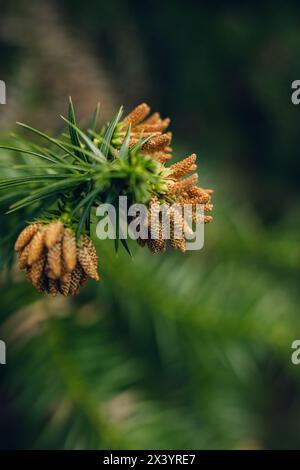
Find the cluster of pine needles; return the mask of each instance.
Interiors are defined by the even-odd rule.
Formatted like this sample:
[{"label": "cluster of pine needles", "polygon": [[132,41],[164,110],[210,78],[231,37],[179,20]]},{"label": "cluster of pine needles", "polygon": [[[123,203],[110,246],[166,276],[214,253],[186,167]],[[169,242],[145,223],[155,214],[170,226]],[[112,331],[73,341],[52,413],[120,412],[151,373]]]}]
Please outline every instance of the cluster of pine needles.
[{"label": "cluster of pine needles", "polygon": [[[92,211],[102,203],[112,203],[118,212],[118,196],[126,196],[129,204],[140,203],[148,205],[148,214],[145,221],[147,237],[136,240],[141,246],[147,245],[152,253],[164,251],[167,246],[184,252],[186,248],[186,234],[192,231],[192,224],[200,221],[207,224],[212,218],[207,213],[212,210],[211,198],[212,190],[199,188],[195,153],[170,166],[166,165],[172,157],[172,134],[166,130],[170,122],[169,118],[162,119],[158,112],[151,115],[149,106],[143,102],[122,119],[122,107],[111,120],[98,130],[99,104],[96,109],[88,129],[84,132],[77,124],[73,103],[69,100],[68,118],[62,117],[69,130],[57,139],[23,123],[17,123],[47,143],[47,148],[35,140],[17,136],[18,146],[6,144],[0,147],[13,152],[25,163],[14,165],[20,175],[0,180],[0,203],[9,203],[8,214],[18,211],[21,216],[23,228],[15,243],[20,268],[26,271],[27,278],[37,290],[55,295],[60,293],[66,296],[75,295],[88,278],[99,280],[97,251],[90,237]],[[161,205],[167,208],[171,228],[168,240],[160,210]],[[192,207],[191,227],[186,221],[180,209],[187,203]],[[126,240],[121,236],[116,242],[117,249],[119,241],[130,252]],[[204,209],[200,216],[196,209],[200,203]]]}]

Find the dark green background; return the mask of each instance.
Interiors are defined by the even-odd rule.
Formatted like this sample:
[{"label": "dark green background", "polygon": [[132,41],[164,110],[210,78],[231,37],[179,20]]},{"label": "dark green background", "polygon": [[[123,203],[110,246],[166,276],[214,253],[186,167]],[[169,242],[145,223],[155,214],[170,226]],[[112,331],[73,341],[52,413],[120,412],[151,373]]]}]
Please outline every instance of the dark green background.
[{"label": "dark green background", "polygon": [[[48,2],[40,0],[1,5],[0,26],[0,78],[7,83],[7,105],[0,107],[0,124],[3,136],[19,119],[52,132],[60,129],[59,114],[65,112],[68,94],[72,95],[83,121],[89,116],[95,103],[101,101],[105,120],[113,115],[121,103],[128,108],[144,100],[172,120],[175,155],[181,158],[193,152],[198,153],[200,182],[215,189],[213,222],[206,228],[205,247],[198,253],[154,255],[135,247],[133,261],[122,253],[116,258],[110,245],[98,243],[103,280],[100,286],[92,283],[72,302],[42,299],[17,275],[0,275],[1,338],[7,340],[8,364],[0,367],[0,448],[299,448],[300,368],[291,364],[291,343],[300,336],[299,303],[299,186],[300,108],[291,103],[291,82],[300,78],[300,5],[296,2],[219,2],[207,3],[188,1],[73,1]],[[1,207],[1,230],[4,235],[12,224]]]}]

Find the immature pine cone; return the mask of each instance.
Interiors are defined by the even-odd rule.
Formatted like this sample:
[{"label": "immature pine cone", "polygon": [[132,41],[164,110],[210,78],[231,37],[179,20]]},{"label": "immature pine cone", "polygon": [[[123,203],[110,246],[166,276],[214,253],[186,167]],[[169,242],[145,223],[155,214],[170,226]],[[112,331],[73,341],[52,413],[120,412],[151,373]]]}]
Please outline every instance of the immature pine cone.
[{"label": "immature pine cone", "polygon": [[[136,241],[142,246],[147,245],[152,253],[163,252],[167,245],[182,252],[186,251],[186,243],[185,234],[192,235],[192,222],[200,221],[206,223],[211,221],[213,217],[205,214],[211,211],[214,206],[210,203],[213,190],[197,187],[198,176],[195,172],[197,169],[195,153],[168,167],[164,165],[172,156],[172,148],[170,147],[172,136],[171,132],[164,132],[170,123],[170,119],[161,119],[159,112],[147,117],[151,109],[146,103],[142,103],[131,111],[123,120],[123,139],[130,124],[131,130],[130,146],[138,143],[141,138],[152,136],[149,140],[144,143],[141,150],[142,155],[149,155],[161,163],[162,169],[167,170],[166,180],[167,192],[160,195],[161,204],[169,205],[170,227],[170,237],[167,244],[166,231],[161,217],[157,220],[153,216],[159,209],[159,203],[156,197],[153,197],[148,206],[149,212],[147,224],[148,232],[148,240],[140,238]],[[170,200],[182,209],[186,203],[192,207],[192,220],[189,224],[179,213],[183,211],[171,208]],[[199,204],[203,205],[204,215],[198,215],[196,209]]]},{"label": "immature pine cone", "polygon": [[132,110],[122,121],[123,127],[121,133],[124,138],[129,125],[131,126],[130,141],[130,146],[137,144],[141,138],[152,137],[142,146],[141,153],[143,154],[152,155],[157,161],[164,162],[171,158],[170,150],[171,151],[170,145],[172,138],[171,132],[164,133],[164,132],[171,122],[169,118],[162,119],[159,113],[155,113],[147,117],[150,112],[150,108],[146,103],[142,103]]},{"label": "immature pine cone", "polygon": [[19,261],[19,268],[26,270],[28,280],[32,283],[35,288],[41,292],[46,292],[54,296],[59,292],[65,296],[71,296],[75,295],[79,292],[80,286],[84,284],[89,277],[95,280],[99,280],[98,267],[98,258],[94,244],[87,235],[82,235],[77,243],[74,235],[71,230],[65,227],[61,221],[54,221],[49,224],[35,223],[29,225],[21,232],[15,244],[15,249],[18,255]]}]

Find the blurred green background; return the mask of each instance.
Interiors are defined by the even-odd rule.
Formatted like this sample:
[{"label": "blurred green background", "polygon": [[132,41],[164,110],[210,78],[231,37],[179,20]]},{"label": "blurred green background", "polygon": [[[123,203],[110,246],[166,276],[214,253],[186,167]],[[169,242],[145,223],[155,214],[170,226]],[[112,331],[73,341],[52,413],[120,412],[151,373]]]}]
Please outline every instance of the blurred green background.
[{"label": "blurred green background", "polygon": [[[213,222],[206,227],[204,250],[183,255],[171,253],[156,256],[134,245],[132,261],[125,252],[116,256],[110,243],[99,243],[101,284],[90,283],[75,300],[45,298],[33,290],[16,271],[0,273],[0,338],[7,342],[7,366],[0,366],[0,445],[2,449],[42,448],[61,449],[263,449],[300,448],[300,368],[291,363],[291,343],[300,337],[299,290],[300,259],[299,246],[300,108],[291,104],[291,82],[300,78],[300,5],[296,2],[224,2],[162,1],[112,0],[17,1],[1,3],[0,28],[0,78],[7,83],[7,104],[0,107],[0,133],[15,129],[16,119],[52,132],[60,129],[59,115],[66,110],[68,95],[72,95],[82,122],[89,117],[97,101],[101,100],[103,120],[111,117],[122,103],[128,109],[142,101],[150,102],[152,109],[172,118],[175,154],[181,158],[193,152],[198,153],[200,184],[215,188]],[[18,222],[5,215],[5,207],[1,207],[1,238]]]}]

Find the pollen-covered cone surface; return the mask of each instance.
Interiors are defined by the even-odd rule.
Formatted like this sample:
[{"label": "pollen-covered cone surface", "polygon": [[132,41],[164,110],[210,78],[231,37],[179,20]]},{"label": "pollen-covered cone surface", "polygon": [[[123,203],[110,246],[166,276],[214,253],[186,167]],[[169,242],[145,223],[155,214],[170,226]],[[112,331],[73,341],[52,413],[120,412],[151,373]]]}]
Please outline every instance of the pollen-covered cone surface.
[{"label": "pollen-covered cone surface", "polygon": [[162,119],[159,113],[154,113],[148,117],[150,111],[150,107],[146,103],[142,103],[132,110],[122,121],[123,127],[123,134],[121,130],[121,136],[125,137],[125,132],[129,126],[131,127],[130,140],[130,146],[137,144],[141,138],[143,139],[149,137],[149,139],[142,145],[141,153],[143,154],[152,156],[162,163],[171,158],[171,148],[170,146],[172,138],[171,132],[165,132],[170,123],[170,119],[168,118]]},{"label": "pollen-covered cone surface", "polygon": [[[212,217],[206,214],[212,210],[211,197],[213,190],[209,189],[204,189],[196,185],[199,176],[193,172],[197,169],[196,160],[196,155],[193,154],[168,168],[168,175],[166,180],[168,191],[161,196],[159,201],[156,196],[152,198],[148,206],[147,231],[148,236],[147,240],[138,239],[138,243],[142,246],[147,245],[152,253],[164,252],[167,246],[182,252],[186,252],[186,238],[193,236],[193,223],[207,223],[211,221]],[[167,217],[163,217],[163,212],[159,212],[162,204],[165,209]],[[186,217],[185,209],[191,216],[190,218]]]},{"label": "pollen-covered cone surface", "polygon": [[[138,238],[138,243],[142,246],[147,245],[152,253],[163,252],[168,246],[174,249],[178,249],[182,252],[186,252],[186,235],[191,236],[193,223],[209,223],[213,218],[206,213],[212,211],[211,196],[214,190],[197,187],[198,179],[196,160],[197,156],[193,154],[178,162],[168,167],[164,165],[172,156],[172,148],[170,147],[172,136],[171,132],[164,132],[170,123],[170,118],[162,119],[159,113],[155,113],[149,116],[150,108],[146,103],[142,103],[132,110],[123,120],[124,129],[131,127],[130,145],[138,143],[141,138],[150,137],[141,147],[141,159],[143,154],[153,156],[161,165],[161,169],[166,175],[165,179],[167,191],[163,194],[153,197],[148,206],[148,217],[146,222],[148,234],[148,239]],[[167,222],[159,214],[161,204],[167,207],[168,217],[168,227],[166,227]],[[191,214],[191,220],[187,221],[184,216],[184,209],[186,205],[190,206]],[[198,210],[200,204],[202,210]]]},{"label": "pollen-covered cone surface", "polygon": [[77,244],[75,236],[70,229],[66,228],[61,221],[54,221],[48,224],[36,223],[28,225],[20,234],[15,244],[15,249],[18,255],[19,261],[19,268],[26,270],[27,278],[37,290],[54,295],[60,293],[66,296],[72,296],[78,294],[81,285],[83,285],[89,277],[95,280],[99,280],[98,267],[98,257],[93,243],[87,235],[82,235]]}]

